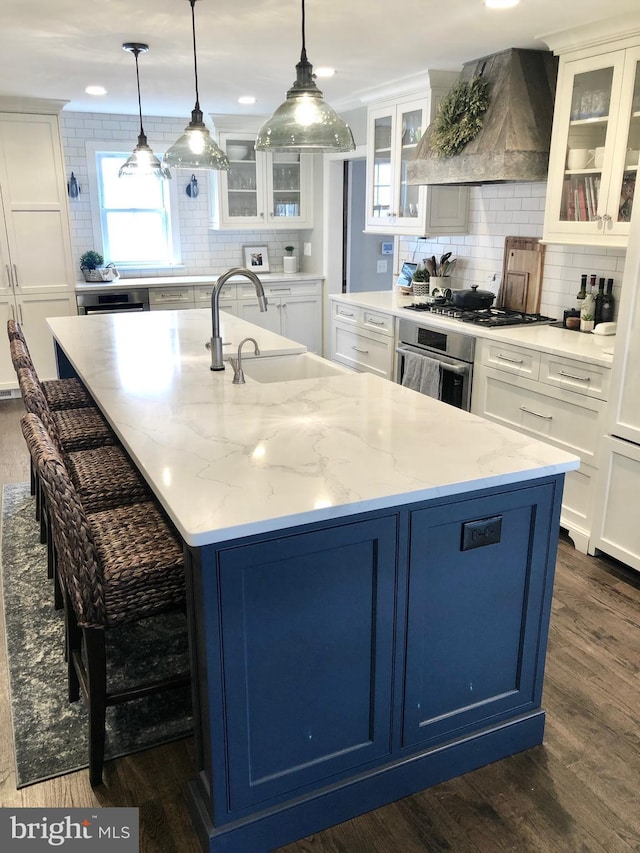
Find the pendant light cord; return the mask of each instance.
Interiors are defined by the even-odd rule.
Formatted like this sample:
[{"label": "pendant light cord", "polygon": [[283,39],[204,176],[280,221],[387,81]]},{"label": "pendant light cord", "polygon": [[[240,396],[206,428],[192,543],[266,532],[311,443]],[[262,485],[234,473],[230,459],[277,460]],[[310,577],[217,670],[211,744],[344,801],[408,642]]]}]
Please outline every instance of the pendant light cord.
[{"label": "pendant light cord", "polygon": [[139,49],[134,48],[132,52],[134,53],[136,69],[137,88],[138,102],[139,107],[140,129],[140,136],[145,136],[144,132],[142,122],[141,96],[140,91],[139,72],[138,63]]},{"label": "pendant light cord", "polygon": [[301,61],[307,61],[306,48],[305,25],[305,0],[301,0],[302,4],[302,40]]},{"label": "pendant light cord", "polygon": [[198,83],[197,60],[196,38],[195,21],[195,15],[194,8],[196,0],[189,0],[191,8],[192,22],[192,37],[193,43],[194,65],[195,87],[195,91],[196,99],[195,108],[200,111]]}]

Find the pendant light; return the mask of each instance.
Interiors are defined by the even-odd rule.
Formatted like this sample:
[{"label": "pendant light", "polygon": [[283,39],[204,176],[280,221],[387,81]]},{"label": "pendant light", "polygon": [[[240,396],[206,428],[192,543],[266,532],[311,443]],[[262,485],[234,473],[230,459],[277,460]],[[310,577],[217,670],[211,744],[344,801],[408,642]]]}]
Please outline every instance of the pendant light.
[{"label": "pendant light", "polygon": [[323,99],[323,95],[314,82],[313,67],[307,59],[305,39],[305,0],[301,0],[302,4],[302,47],[300,61],[296,66],[297,78],[287,93],[286,100],[260,129],[257,136],[256,149],[266,151],[292,151],[313,153],[326,152],[345,152],[354,150],[355,145],[350,128]]},{"label": "pendant light", "polygon": [[203,115],[199,103],[194,5],[197,0],[187,0],[191,7],[194,63],[195,89],[195,106],[191,115],[191,120],[182,136],[168,149],[163,158],[163,166],[181,167],[191,169],[229,170],[229,159],[212,138],[207,128],[203,122]]},{"label": "pendant light", "polygon": [[142,177],[153,176],[159,178],[171,178],[169,170],[164,168],[149,146],[143,129],[138,62],[139,53],[146,53],[149,49],[148,44],[136,43],[124,43],[122,46],[124,50],[133,54],[135,58],[140,127],[137,144],[131,155],[119,170],[119,177],[136,176]]}]

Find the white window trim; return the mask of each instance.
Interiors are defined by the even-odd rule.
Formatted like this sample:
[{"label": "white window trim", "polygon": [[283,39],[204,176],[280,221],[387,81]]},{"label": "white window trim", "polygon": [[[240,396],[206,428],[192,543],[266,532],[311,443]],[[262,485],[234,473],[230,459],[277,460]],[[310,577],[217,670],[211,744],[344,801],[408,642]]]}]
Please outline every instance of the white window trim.
[{"label": "white window trim", "polygon": [[[113,140],[105,140],[100,142],[92,141],[85,141],[87,169],[88,173],[89,195],[94,243],[95,250],[104,253],[99,195],[98,178],[96,166],[96,153],[101,152],[131,153],[136,142],[125,142]],[[179,203],[176,178],[174,177],[168,181],[171,207],[170,228],[170,237],[174,262],[167,265],[140,263],[130,263],[117,265],[123,269],[173,269],[182,266],[182,258],[180,238],[180,230],[178,226],[178,207]],[[154,152],[160,160],[164,154],[164,150],[158,150]]]}]

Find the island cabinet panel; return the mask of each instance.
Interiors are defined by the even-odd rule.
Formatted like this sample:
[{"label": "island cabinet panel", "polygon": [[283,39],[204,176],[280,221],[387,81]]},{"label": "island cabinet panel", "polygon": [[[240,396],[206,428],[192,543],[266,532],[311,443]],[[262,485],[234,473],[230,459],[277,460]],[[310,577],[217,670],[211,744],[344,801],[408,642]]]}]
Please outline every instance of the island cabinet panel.
[{"label": "island cabinet panel", "polygon": [[224,704],[227,750],[228,807],[231,813],[265,801],[288,796],[384,757],[391,752],[391,698],[396,560],[396,520],[394,516],[306,534],[291,536],[221,551],[218,558]]},{"label": "island cabinet panel", "polygon": [[403,746],[428,745],[477,729],[483,721],[495,721],[540,706],[539,666],[542,650],[537,643],[543,608],[548,545],[545,533],[551,524],[552,494],[547,488],[536,487],[436,508],[413,511],[411,518],[406,670],[404,703]]}]

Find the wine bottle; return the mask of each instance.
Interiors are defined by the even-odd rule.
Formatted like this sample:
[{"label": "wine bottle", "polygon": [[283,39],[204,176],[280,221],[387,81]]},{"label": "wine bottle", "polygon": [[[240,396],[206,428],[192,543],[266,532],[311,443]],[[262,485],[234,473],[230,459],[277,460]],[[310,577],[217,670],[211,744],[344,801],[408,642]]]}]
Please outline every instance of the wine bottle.
[{"label": "wine bottle", "polygon": [[586,296],[587,277],[586,273],[581,276],[581,282],[580,289],[577,295],[576,300],[576,309],[580,311],[584,300]]},{"label": "wine bottle", "polygon": [[595,303],[594,312],[594,327],[598,325],[602,320],[602,308],[604,297],[605,278],[600,278],[598,282],[598,290],[594,298]]},{"label": "wine bottle", "polygon": [[[585,297],[582,301],[580,317],[580,331],[585,332],[589,332],[593,330],[594,326],[594,316],[595,302],[593,294],[593,289],[592,285],[586,293]],[[595,284],[595,276],[593,276],[593,284]]]},{"label": "wine bottle", "polygon": [[612,292],[613,286],[613,279],[608,279],[602,305],[601,318],[601,322],[612,322],[614,319],[615,299]]}]

